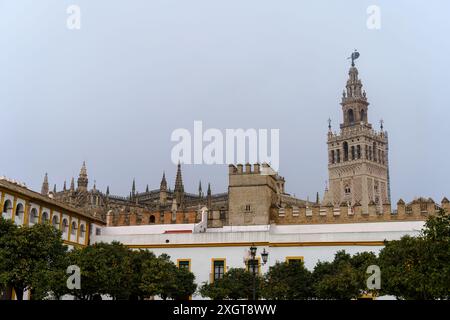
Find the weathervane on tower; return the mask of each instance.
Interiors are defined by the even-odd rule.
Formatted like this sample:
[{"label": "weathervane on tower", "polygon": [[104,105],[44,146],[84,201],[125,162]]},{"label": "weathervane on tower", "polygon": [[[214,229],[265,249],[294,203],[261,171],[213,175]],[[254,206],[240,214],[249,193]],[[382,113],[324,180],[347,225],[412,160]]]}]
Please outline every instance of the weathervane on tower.
[{"label": "weathervane on tower", "polygon": [[351,66],[353,67],[355,66],[354,61],[355,60],[360,56],[359,52],[355,49],[353,53],[352,53],[350,57],[346,58],[349,59],[353,60],[352,61]]}]

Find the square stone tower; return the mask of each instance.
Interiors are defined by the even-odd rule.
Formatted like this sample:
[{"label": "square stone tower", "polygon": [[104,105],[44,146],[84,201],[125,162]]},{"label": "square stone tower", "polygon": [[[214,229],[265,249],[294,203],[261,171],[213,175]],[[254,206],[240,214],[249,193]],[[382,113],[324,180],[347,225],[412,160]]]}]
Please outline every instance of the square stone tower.
[{"label": "square stone tower", "polygon": [[280,188],[284,187],[283,182],[278,176],[267,164],[263,164],[261,169],[259,164],[255,164],[252,169],[250,164],[245,164],[245,172],[241,163],[236,166],[229,164],[229,182],[228,193],[229,197],[228,204],[229,224],[233,226],[238,225],[264,225],[269,224],[270,210],[273,205],[276,205]]},{"label": "square stone tower", "polygon": [[334,206],[338,206],[343,202],[351,205],[360,204],[364,213],[368,213],[368,205],[373,201],[377,206],[377,210],[381,211],[382,205],[390,202],[388,159],[388,139],[387,132],[383,130],[383,124],[380,120],[380,131],[375,131],[368,120],[368,103],[365,91],[362,91],[362,84],[358,76],[358,71],[353,62],[349,72],[349,77],[343,94],[341,103],[343,115],[343,123],[340,124],[340,133],[333,133],[331,129],[331,120],[330,120],[327,144],[329,159],[328,165],[329,177],[329,200]]}]

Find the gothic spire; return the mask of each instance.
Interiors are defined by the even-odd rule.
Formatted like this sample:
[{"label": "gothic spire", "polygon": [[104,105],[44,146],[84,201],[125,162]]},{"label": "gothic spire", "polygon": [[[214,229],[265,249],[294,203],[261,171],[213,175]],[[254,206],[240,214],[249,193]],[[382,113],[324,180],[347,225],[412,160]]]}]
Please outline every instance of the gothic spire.
[{"label": "gothic spire", "polygon": [[109,186],[107,186],[106,193],[107,196],[109,196],[110,191],[109,190]]},{"label": "gothic spire", "polygon": [[83,161],[83,164],[80,170],[80,173],[78,179],[78,189],[81,191],[87,191],[88,182],[88,178],[86,166],[85,161]]},{"label": "gothic spire", "polygon": [[160,185],[160,190],[165,191],[167,190],[167,183],[165,175],[165,173],[163,170],[163,175]]},{"label": "gothic spire", "polygon": [[199,182],[199,186],[198,190],[199,194],[199,197],[202,197],[202,192],[201,179]]},{"label": "gothic spire", "polygon": [[48,174],[46,173],[45,173],[44,179],[41,190],[41,194],[46,195],[48,194],[49,190],[48,178]]},{"label": "gothic spire", "polygon": [[66,180],[64,180],[63,189],[63,191],[66,191],[67,190],[66,185]]},{"label": "gothic spire", "polygon": [[74,177],[72,177],[71,180],[70,191],[73,192],[75,191]]},{"label": "gothic spire", "polygon": [[184,188],[182,178],[180,161],[178,164],[174,191],[177,204],[179,208],[184,208]]},{"label": "gothic spire", "polygon": [[80,177],[83,176],[83,177],[87,177],[87,171],[85,162],[84,160],[81,168],[80,171]]},{"label": "gothic spire", "polygon": [[53,193],[54,194],[56,194],[56,184],[54,184]]},{"label": "gothic spire", "polygon": [[211,188],[210,183],[208,183],[207,196],[207,207],[210,208],[212,207],[212,201]]},{"label": "gothic spire", "polygon": [[135,181],[135,179],[133,179],[132,188],[132,196],[135,196],[136,192]]},{"label": "gothic spire", "polygon": [[146,193],[150,192],[149,191],[149,187],[147,183],[146,188]]},{"label": "gothic spire", "polygon": [[346,94],[347,98],[364,98],[365,100],[365,96],[363,97],[362,85],[361,81],[358,77],[358,70],[356,67],[352,66],[349,71],[349,79],[347,80],[346,89]]},{"label": "gothic spire", "polygon": [[175,183],[175,187],[174,191],[177,192],[184,192],[184,188],[182,178],[181,168],[181,164],[179,163],[178,162],[176,178]]},{"label": "gothic spire", "polygon": [[[361,81],[358,77],[358,69],[354,66],[354,62],[349,70],[349,76],[346,84],[346,88],[343,94],[341,103],[342,107],[343,115],[343,122],[341,125],[341,129],[347,127],[352,127],[356,125],[365,125],[371,128],[371,126],[368,122],[367,112],[369,103],[368,103],[365,91],[361,90],[363,86]],[[352,61],[358,57],[359,57],[359,53],[355,52],[352,55]],[[356,54],[356,57],[353,56]]]}]

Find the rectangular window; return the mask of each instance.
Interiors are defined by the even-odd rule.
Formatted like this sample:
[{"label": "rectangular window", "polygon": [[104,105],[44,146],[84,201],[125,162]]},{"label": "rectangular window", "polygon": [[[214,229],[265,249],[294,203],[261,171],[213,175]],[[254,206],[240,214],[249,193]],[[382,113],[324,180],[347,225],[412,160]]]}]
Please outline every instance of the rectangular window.
[{"label": "rectangular window", "polygon": [[177,263],[178,268],[182,269],[186,269],[190,271],[191,269],[191,260],[189,259],[179,259],[178,258]]},{"label": "rectangular window", "polygon": [[289,263],[299,263],[304,261],[304,257],[302,256],[289,256],[291,257],[286,257],[286,262]]},{"label": "rectangular window", "polygon": [[212,269],[213,281],[222,278],[225,272],[225,267],[226,267],[225,263],[225,259],[213,259],[212,262]]},{"label": "rectangular window", "polygon": [[99,236],[101,235],[101,229],[100,228],[96,228],[96,235]]}]

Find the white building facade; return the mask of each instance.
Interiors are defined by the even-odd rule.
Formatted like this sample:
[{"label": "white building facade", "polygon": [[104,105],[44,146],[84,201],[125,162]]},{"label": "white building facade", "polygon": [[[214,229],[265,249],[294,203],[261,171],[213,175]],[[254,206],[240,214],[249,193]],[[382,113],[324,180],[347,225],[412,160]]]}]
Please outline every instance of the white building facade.
[{"label": "white building facade", "polygon": [[[133,249],[147,249],[158,255],[165,253],[169,255],[172,261],[178,265],[182,264],[187,265],[194,274],[198,285],[213,281],[231,268],[246,268],[245,260],[250,246],[256,246],[259,263],[259,272],[263,274],[277,262],[282,262],[294,259],[302,259],[307,269],[312,270],[318,261],[332,261],[336,252],[342,249],[351,254],[367,251],[378,253],[383,246],[385,240],[399,240],[403,235],[417,236],[424,224],[423,220],[401,222],[386,222],[364,223],[308,225],[268,225],[240,226],[204,229],[199,231],[196,224],[130,226],[120,227],[103,227],[100,237],[95,235],[94,242],[107,242],[118,241]],[[265,249],[269,253],[268,262],[262,265],[260,254]],[[198,294],[191,297],[195,299],[203,299]]]}]

